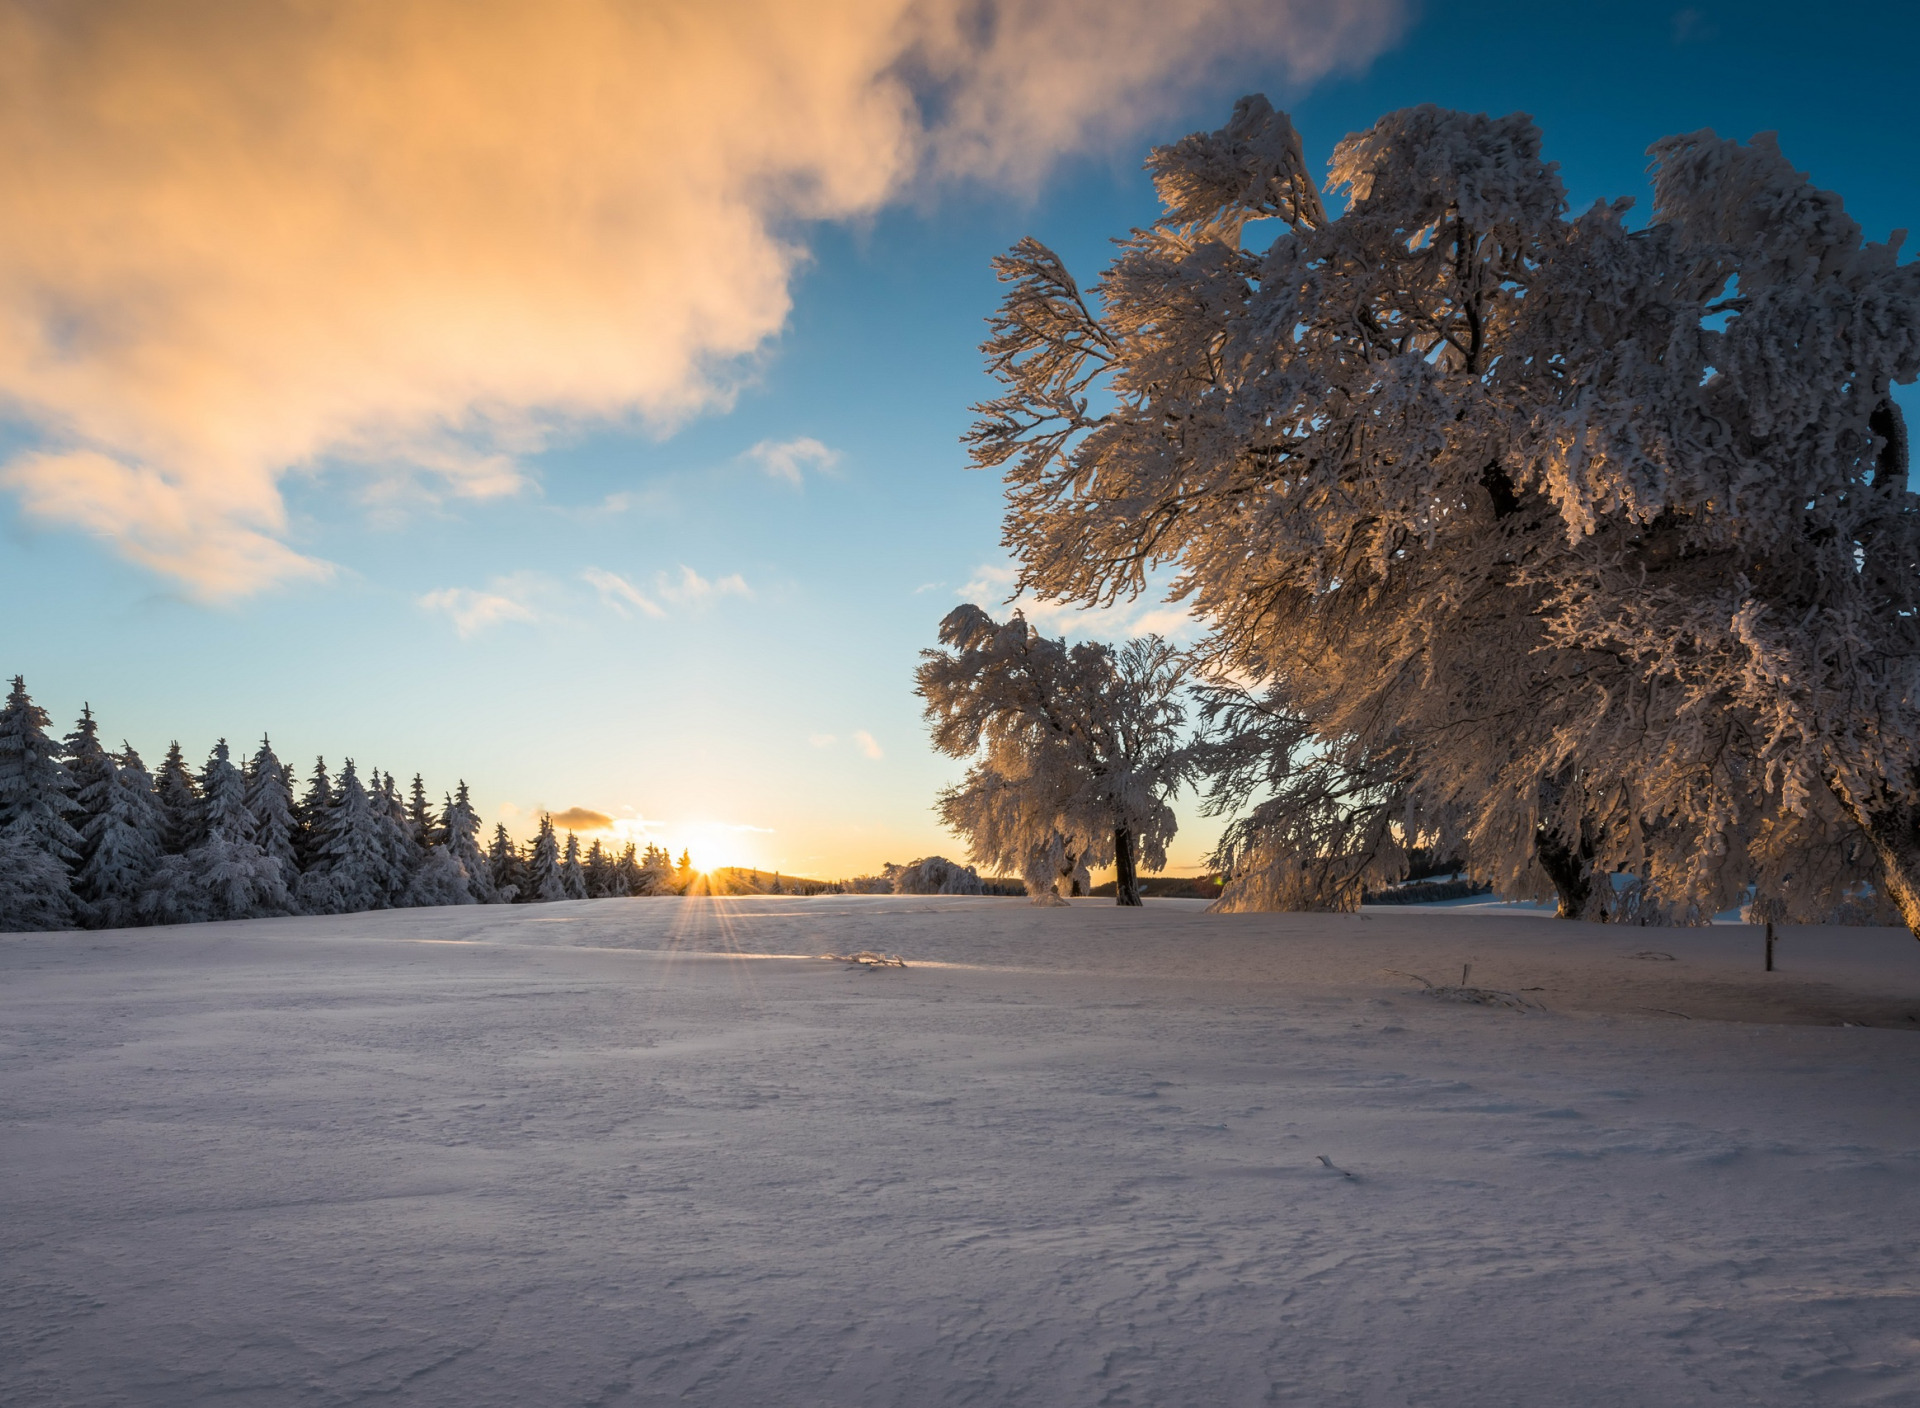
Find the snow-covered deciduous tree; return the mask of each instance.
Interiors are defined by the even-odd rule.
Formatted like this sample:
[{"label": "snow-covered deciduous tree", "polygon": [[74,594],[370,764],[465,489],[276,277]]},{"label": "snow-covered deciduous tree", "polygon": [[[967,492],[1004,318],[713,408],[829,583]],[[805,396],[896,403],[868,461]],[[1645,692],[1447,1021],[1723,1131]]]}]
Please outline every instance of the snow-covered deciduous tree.
[{"label": "snow-covered deciduous tree", "polygon": [[108,757],[114,766],[99,797],[92,796],[92,783],[83,793],[85,857],[73,884],[91,926],[103,928],[127,927],[140,921],[139,895],[163,860],[167,821],[149,773],[132,745],[123,743],[122,752]]},{"label": "snow-covered deciduous tree", "polygon": [[1290,712],[1277,689],[1257,693],[1225,682],[1197,686],[1202,728],[1182,759],[1193,777],[1204,779],[1204,811],[1230,817],[1211,860],[1229,879],[1213,910],[1351,911],[1358,908],[1368,885],[1398,880],[1405,871],[1411,816],[1399,779],[1399,758],[1370,755],[1352,739],[1322,737],[1309,720]]},{"label": "snow-covered deciduous tree", "polygon": [[530,902],[553,902],[568,898],[560,870],[560,848],[550,815],[543,812],[537,834],[528,853],[525,870],[525,898]]},{"label": "snow-covered deciduous tree", "polygon": [[[1008,394],[986,405],[970,439],[978,463],[1007,467],[1009,539],[1022,561],[1022,585],[1052,599],[1098,603],[1143,590],[1159,566],[1213,632],[1204,652],[1213,668],[1254,682],[1345,776],[1301,777],[1299,837],[1332,786],[1390,799],[1510,894],[1552,887],[1569,917],[1605,917],[1621,871],[1642,910],[1712,912],[1755,882],[1810,917],[1861,879],[1847,832],[1869,838],[1881,885],[1920,934],[1920,585],[1904,426],[1890,388],[1920,373],[1920,268],[1863,239],[1836,197],[1807,185],[1764,136],[1744,145],[1701,133],[1656,144],[1653,221],[1631,230],[1621,201],[1567,219],[1565,193],[1530,121],[1416,108],[1392,114],[1335,149],[1330,186],[1348,197],[1337,218],[1322,204],[1289,119],[1250,97],[1221,131],[1189,137],[1151,155],[1164,216],[1125,242],[1090,302],[1050,250],[1028,240],[999,264],[1011,287],[986,351]],[[1241,238],[1253,221],[1281,231],[1264,249]]]},{"label": "snow-covered deciduous tree", "polygon": [[1064,881],[1090,865],[1115,864],[1117,904],[1140,905],[1137,868],[1160,869],[1177,822],[1165,798],[1179,785],[1178,732],[1184,716],[1177,696],[1183,672],[1174,652],[1156,636],[1136,640],[1117,651],[1098,643],[1075,644],[1042,636],[1017,613],[1002,625],[976,605],[963,605],[942,620],[939,640],[951,650],[925,650],[915,678],[938,751],[974,762],[964,782],[942,794],[939,810],[945,823],[967,838],[975,863],[1023,875],[1037,903],[1054,902]]}]

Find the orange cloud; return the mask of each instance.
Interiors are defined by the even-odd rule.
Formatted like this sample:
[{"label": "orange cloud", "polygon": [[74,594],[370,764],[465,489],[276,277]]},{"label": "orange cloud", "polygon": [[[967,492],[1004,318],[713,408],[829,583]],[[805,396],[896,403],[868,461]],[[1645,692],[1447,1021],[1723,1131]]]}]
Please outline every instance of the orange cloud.
[{"label": "orange cloud", "polygon": [[551,820],[556,829],[564,831],[586,832],[611,830],[615,820],[607,814],[588,808],[576,806],[551,814]]},{"label": "orange cloud", "polygon": [[0,1],[0,393],[9,413],[38,428],[39,444],[0,471],[34,519],[80,528],[208,599],[330,571],[290,543],[279,483],[288,473],[354,472],[366,491],[488,496],[519,488],[517,460],[561,424],[636,416],[660,426],[727,402],[741,368],[784,323],[798,247],[779,232],[797,221],[869,214],[924,174],[1031,183],[1064,151],[1128,141],[1174,96],[1223,60],[1278,62],[1301,81],[1372,56],[1398,29],[1402,0],[840,0],[798,6],[786,0],[328,0],[92,0],[86,6]]}]

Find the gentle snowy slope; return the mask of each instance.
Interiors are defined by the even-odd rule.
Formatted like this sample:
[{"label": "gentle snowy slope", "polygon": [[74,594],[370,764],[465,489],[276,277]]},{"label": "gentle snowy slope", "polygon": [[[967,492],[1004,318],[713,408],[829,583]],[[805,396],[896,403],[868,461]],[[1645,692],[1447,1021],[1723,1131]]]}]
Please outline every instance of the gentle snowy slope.
[{"label": "gentle snowy slope", "polygon": [[[1920,1400],[1920,1117],[1920,946],[1892,931],[1787,930],[1771,976],[1750,930],[1614,930],[1502,915],[1204,916],[1183,904],[1036,910],[1017,900],[642,900],[395,913],[0,940],[0,1402],[10,1404],[561,1404],[1032,1405],[1912,1403]],[[1474,984],[1524,993],[1534,1012],[1433,1001],[1393,968],[1451,984],[1469,961]],[[917,960],[906,971],[858,972],[803,955],[881,947]]]}]

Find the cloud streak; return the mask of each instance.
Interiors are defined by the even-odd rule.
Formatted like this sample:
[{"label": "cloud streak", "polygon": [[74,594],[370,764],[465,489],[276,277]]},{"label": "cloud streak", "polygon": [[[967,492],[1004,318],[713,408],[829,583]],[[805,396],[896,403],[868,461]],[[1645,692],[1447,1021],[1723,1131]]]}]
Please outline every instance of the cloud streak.
[{"label": "cloud streak", "polygon": [[797,488],[802,486],[806,468],[810,467],[817,472],[831,469],[839,462],[841,454],[812,437],[802,437],[783,442],[761,441],[745,452],[745,457],[755,463],[771,477],[784,480]]},{"label": "cloud streak", "polygon": [[[0,367],[0,402],[39,439],[0,473],[32,519],[82,530],[208,600],[330,572],[293,542],[279,484],[291,472],[351,475],[373,500],[509,494],[522,486],[519,460],[564,426],[637,417],[662,427],[728,402],[737,379],[787,319],[798,221],[860,219],[930,179],[1032,184],[1064,153],[1131,142],[1176,99],[1232,62],[1304,81],[1369,60],[1404,22],[1396,0],[833,0],[801,7],[782,0],[558,0],[538,7],[504,0],[96,0],[84,6],[0,0]],[[795,478],[811,452],[795,441],[769,449],[768,472]]]},{"label": "cloud streak", "polygon": [[707,579],[690,567],[681,564],[677,578],[663,572],[656,579],[656,588],[660,595],[678,604],[695,605],[703,604],[717,597],[732,595],[749,597],[753,594],[740,574],[736,573],[715,579]]},{"label": "cloud streak", "polygon": [[633,609],[659,620],[667,615],[666,611],[618,574],[595,567],[589,567],[580,574],[583,579],[595,587],[603,604],[623,616],[631,616]]}]

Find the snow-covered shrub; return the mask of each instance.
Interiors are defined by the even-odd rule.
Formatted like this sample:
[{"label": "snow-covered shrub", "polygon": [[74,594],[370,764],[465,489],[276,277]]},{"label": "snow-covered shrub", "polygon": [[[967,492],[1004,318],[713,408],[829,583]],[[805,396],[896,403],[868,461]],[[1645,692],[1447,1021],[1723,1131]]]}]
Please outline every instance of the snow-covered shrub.
[{"label": "snow-covered shrub", "polygon": [[920,859],[903,866],[888,864],[885,868],[893,893],[921,895],[977,895],[982,893],[982,882],[974,869],[936,855]]}]

